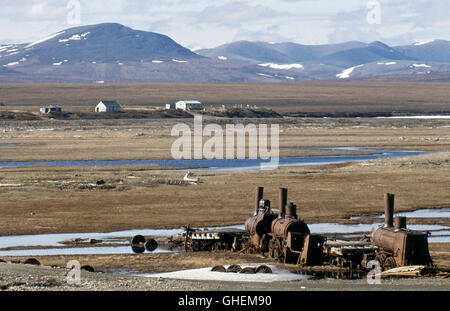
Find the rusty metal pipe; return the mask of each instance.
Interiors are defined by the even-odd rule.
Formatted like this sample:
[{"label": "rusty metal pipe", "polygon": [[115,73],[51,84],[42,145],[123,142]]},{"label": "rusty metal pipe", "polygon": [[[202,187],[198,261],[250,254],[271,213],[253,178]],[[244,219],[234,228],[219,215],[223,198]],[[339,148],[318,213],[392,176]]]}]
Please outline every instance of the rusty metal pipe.
[{"label": "rusty metal pipe", "polygon": [[395,217],[395,230],[406,229],[407,229],[407,218],[403,216],[397,216],[399,217]]},{"label": "rusty metal pipe", "polygon": [[259,202],[263,199],[263,195],[264,189],[263,187],[256,187],[255,200],[254,207],[255,205],[255,211],[258,211],[259,207]]},{"label": "rusty metal pipe", "polygon": [[279,209],[280,209],[279,214],[282,218],[284,216],[286,212],[287,196],[288,189],[284,188],[280,188],[279,195]]},{"label": "rusty metal pipe", "polygon": [[385,222],[384,227],[392,227],[394,226],[393,222],[394,208],[395,195],[394,194],[386,193],[384,196],[384,206],[385,218]]},{"label": "rusty metal pipe", "polygon": [[297,218],[296,209],[296,205],[292,202],[286,206],[286,217],[291,218]]}]

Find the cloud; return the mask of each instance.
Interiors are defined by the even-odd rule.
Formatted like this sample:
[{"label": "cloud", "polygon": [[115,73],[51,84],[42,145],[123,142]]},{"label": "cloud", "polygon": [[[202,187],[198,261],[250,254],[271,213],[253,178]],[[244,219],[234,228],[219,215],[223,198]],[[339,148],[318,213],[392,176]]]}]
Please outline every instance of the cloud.
[{"label": "cloud", "polygon": [[[182,45],[200,47],[211,47],[236,40],[291,41],[306,44],[318,44],[357,40],[367,42],[378,40],[391,44],[401,44],[430,39],[450,39],[450,22],[448,18],[450,7],[443,0],[378,0],[381,5],[381,24],[367,24],[368,11],[366,5],[369,0],[350,0],[346,1],[324,0],[143,0],[111,0],[106,3],[99,0],[78,0],[81,5],[81,20],[83,24],[94,24],[102,22],[117,22],[133,28],[162,33],[170,36]],[[7,43],[30,42],[50,34],[74,26],[67,23],[67,4],[69,0],[2,0],[2,7],[0,11],[0,42]]]},{"label": "cloud", "polygon": [[328,36],[329,43],[356,40],[367,42],[378,40],[390,44],[409,44],[413,42],[425,39],[436,39],[443,35],[449,40],[449,29],[443,30],[436,26],[438,24],[448,26],[448,16],[450,9],[438,0],[422,0],[412,1],[401,0],[397,1],[378,1],[381,5],[381,24],[371,24],[367,22],[368,8],[364,5],[349,11],[336,13],[330,21],[330,29],[332,29]]}]

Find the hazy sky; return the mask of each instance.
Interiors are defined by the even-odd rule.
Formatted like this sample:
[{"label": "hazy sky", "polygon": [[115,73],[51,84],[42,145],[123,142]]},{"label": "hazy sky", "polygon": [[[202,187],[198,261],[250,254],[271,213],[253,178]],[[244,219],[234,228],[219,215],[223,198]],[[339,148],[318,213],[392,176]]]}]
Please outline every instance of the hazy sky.
[{"label": "hazy sky", "polygon": [[398,45],[433,39],[450,39],[450,6],[448,0],[260,0],[115,0],[104,1],[95,0],[1,0],[0,15],[0,44],[32,42],[60,30],[81,25],[86,25],[104,22],[117,22],[136,29],[156,32],[166,34],[179,43],[191,49],[211,47],[239,40],[284,42],[289,41],[305,44],[322,44],[356,40],[367,42],[378,40],[394,45]]}]

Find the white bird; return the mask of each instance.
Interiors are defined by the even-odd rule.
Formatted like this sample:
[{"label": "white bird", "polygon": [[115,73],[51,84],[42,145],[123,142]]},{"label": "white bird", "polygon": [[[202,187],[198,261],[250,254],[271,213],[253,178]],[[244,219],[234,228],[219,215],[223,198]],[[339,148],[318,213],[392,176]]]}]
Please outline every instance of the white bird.
[{"label": "white bird", "polygon": [[183,180],[186,181],[187,181],[193,184],[197,184],[199,182],[199,178],[190,178],[193,174],[192,172],[188,171],[186,175],[184,176]]}]

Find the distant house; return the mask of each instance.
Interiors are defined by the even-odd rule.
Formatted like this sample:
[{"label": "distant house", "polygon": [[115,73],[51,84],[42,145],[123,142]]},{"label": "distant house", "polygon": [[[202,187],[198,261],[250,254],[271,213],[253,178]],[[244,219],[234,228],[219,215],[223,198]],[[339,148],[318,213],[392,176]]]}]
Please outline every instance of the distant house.
[{"label": "distant house", "polygon": [[120,112],[121,110],[121,108],[119,104],[115,101],[101,101],[95,108],[95,112]]},{"label": "distant house", "polygon": [[175,108],[175,104],[166,104],[166,110],[174,110]]},{"label": "distant house", "polygon": [[50,105],[50,106],[40,108],[40,113],[45,114],[57,112],[62,112],[62,108],[59,106],[54,105]]},{"label": "distant house", "polygon": [[193,100],[185,100],[183,101],[179,101],[175,104],[175,108],[178,110],[191,111],[196,111],[203,110],[203,106],[201,102]]}]

